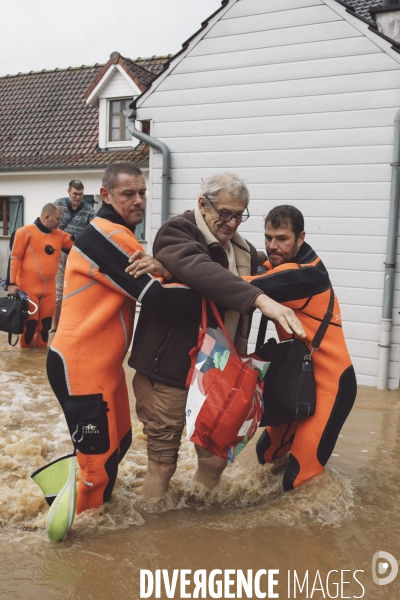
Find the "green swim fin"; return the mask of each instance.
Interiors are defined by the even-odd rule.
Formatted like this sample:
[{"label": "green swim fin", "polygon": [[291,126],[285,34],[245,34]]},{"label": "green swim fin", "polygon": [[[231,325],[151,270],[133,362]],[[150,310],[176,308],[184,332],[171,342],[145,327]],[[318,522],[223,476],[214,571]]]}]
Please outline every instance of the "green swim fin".
[{"label": "green swim fin", "polygon": [[62,539],[68,532],[74,520],[76,504],[76,455],[68,455],[49,464],[32,474],[32,477],[42,490],[46,499],[50,506],[46,521],[46,529],[50,540],[57,541]]},{"label": "green swim fin", "polygon": [[62,489],[69,477],[71,466],[71,458],[74,458],[73,453],[55,460],[34,472],[31,477],[40,488],[42,491],[49,506],[52,504],[58,494]]}]

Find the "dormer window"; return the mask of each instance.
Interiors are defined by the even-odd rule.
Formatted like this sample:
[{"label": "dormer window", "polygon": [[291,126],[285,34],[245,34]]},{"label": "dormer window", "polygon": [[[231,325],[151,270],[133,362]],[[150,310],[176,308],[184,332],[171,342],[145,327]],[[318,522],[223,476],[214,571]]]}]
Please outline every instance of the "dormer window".
[{"label": "dormer window", "polygon": [[123,112],[125,110],[129,108],[132,98],[126,99],[117,99],[109,101],[109,142],[114,142],[131,141],[133,136],[129,132],[127,124],[127,120]]},{"label": "dormer window", "polygon": [[[99,150],[136,148],[140,142],[129,133],[126,116],[122,112],[128,109],[133,100],[143,92],[146,85],[139,80],[141,76],[147,81],[152,73],[129,59],[122,58],[119,53],[115,52],[110,56],[110,60],[100,72],[98,76],[92,83],[86,95],[86,102],[99,108]],[[140,123],[135,125],[140,130]]]},{"label": "dormer window", "polygon": [[0,236],[11,236],[17,229],[23,225],[23,196],[0,196]]}]

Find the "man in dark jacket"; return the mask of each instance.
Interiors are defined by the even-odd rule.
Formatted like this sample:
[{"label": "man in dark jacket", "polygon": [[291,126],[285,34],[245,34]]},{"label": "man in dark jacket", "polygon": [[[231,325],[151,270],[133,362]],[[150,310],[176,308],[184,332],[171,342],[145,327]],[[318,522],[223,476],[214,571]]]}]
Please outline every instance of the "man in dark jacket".
[{"label": "man in dark jacket", "polygon": [[[239,350],[245,352],[250,328],[250,314],[257,307],[267,316],[276,320],[290,333],[293,328],[300,336],[304,333],[293,312],[274,302],[256,288],[241,280],[240,276],[256,274],[258,259],[256,249],[237,233],[238,226],[248,218],[249,194],[245,183],[234,174],[221,173],[203,181],[202,191],[194,210],[170,219],[158,232],[153,247],[154,256],[174,275],[172,281],[182,282],[217,303],[229,334]],[[148,440],[148,469],[142,491],[143,495],[148,498],[161,495],[166,489],[169,481],[175,471],[182,432],[185,422],[185,409],[187,393],[185,385],[190,365],[189,352],[197,342],[200,314],[197,319],[173,316],[168,317],[143,306],[138,322],[129,365],[137,370],[133,381],[138,419],[142,421]],[[226,461],[197,447],[198,463],[195,479],[212,489],[217,484],[226,465]],[[138,275],[151,271],[151,258],[146,256],[137,261],[134,273]]]},{"label": "man in dark jacket", "polygon": [[[96,214],[91,204],[83,200],[84,192],[84,187],[82,182],[78,180],[71,180],[67,189],[68,196],[55,200],[54,204],[62,209],[62,215],[59,229],[66,232],[75,237],[93,220]],[[66,263],[68,255],[67,248],[60,255],[57,275],[56,276],[56,308],[53,316],[52,331],[56,330],[59,322],[64,285],[64,279]]]}]

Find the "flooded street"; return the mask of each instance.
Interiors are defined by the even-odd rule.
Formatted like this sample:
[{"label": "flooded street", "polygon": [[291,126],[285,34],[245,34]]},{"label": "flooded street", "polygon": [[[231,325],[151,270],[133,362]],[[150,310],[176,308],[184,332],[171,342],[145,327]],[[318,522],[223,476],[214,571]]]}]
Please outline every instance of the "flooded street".
[{"label": "flooded street", "polygon": [[[400,575],[389,585],[378,585],[372,582],[372,556],[378,551],[388,552],[400,559],[400,392],[379,392],[373,388],[361,387],[355,405],[324,473],[293,492],[283,494],[281,487],[282,472],[258,465],[252,441],[232,466],[228,467],[219,486],[211,493],[192,481],[196,460],[193,446],[184,440],[177,469],[166,497],[152,503],[141,501],[140,490],[147,462],[145,441],[132,404],[133,445],[121,465],[112,501],[100,509],[89,511],[77,517],[68,537],[62,543],[52,543],[46,538],[45,521],[48,507],[40,490],[29,476],[39,467],[72,451],[65,420],[45,376],[46,350],[19,350],[7,346],[5,333],[0,334],[0,598],[4,600],[77,600],[140,599],[140,569],[167,569],[171,576],[174,569],[206,570],[225,569],[279,570],[273,590],[281,598],[321,598],[338,597],[397,600],[400,596]],[[293,590],[294,570],[302,584],[308,569],[308,588]],[[267,576],[262,575],[260,587],[268,593]],[[213,597],[236,597],[236,584],[227,589],[232,595]],[[179,580],[174,598],[181,598]],[[189,598],[194,586],[188,584],[186,592]],[[168,597],[162,584],[160,598]],[[127,367],[127,380],[134,373]],[[291,578],[288,590],[288,570]]]}]

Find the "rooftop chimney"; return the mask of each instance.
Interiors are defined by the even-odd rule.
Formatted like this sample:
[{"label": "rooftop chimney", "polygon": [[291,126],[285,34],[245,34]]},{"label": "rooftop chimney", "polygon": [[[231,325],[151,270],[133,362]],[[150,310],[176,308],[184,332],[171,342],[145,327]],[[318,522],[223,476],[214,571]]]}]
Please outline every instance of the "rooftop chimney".
[{"label": "rooftop chimney", "polygon": [[112,64],[117,64],[120,57],[120,53],[116,51],[115,51],[110,54],[110,60]]},{"label": "rooftop chimney", "polygon": [[382,0],[382,4],[373,8],[370,8],[370,13],[376,24],[379,31],[383,34],[399,43],[400,41],[400,0]]}]

